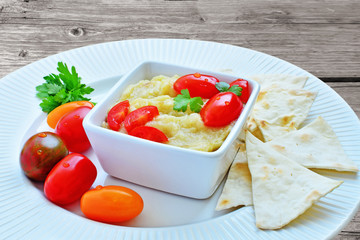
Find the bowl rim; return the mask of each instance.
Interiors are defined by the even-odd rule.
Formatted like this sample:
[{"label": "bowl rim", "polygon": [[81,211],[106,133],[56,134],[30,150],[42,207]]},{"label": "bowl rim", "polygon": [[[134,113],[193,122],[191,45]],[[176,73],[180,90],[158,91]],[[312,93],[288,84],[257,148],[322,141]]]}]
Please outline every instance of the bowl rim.
[{"label": "bowl rim", "polygon": [[[153,60],[146,60],[141,62],[121,77],[105,96],[103,99],[101,99],[85,117],[83,121],[84,128],[91,129],[97,131],[101,131],[116,138],[125,138],[129,143],[144,144],[158,148],[159,147],[174,151],[187,153],[204,157],[217,158],[225,154],[228,149],[240,133],[252,109],[260,90],[260,84],[254,80],[233,74],[229,73],[199,68],[195,68],[187,65],[169,63]],[[252,90],[248,102],[244,106],[243,110],[220,147],[214,151],[210,152],[185,148],[168,144],[160,143],[143,139],[115,131],[99,126],[91,121],[96,115],[98,111],[112,95],[124,90],[129,84],[125,85],[130,79],[128,78],[141,68],[148,64],[157,64],[166,65],[174,67],[179,67],[185,69],[189,69],[189,73],[193,71],[203,73],[207,75],[220,75],[236,79],[241,78],[246,80],[252,84]],[[244,111],[247,111],[247,116],[243,115]],[[125,87],[121,88],[123,84]]]}]

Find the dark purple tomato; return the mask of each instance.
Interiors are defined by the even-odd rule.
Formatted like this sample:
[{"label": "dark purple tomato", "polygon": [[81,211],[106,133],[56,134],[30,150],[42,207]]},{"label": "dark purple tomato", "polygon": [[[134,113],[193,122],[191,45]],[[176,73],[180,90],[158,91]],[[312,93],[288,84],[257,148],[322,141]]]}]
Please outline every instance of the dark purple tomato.
[{"label": "dark purple tomato", "polygon": [[44,181],[51,169],[63,158],[68,154],[68,150],[66,146],[62,140],[57,134],[50,132],[41,132],[34,135],[28,139],[24,145],[20,154],[20,164],[22,169],[27,177],[34,180],[39,181]]}]

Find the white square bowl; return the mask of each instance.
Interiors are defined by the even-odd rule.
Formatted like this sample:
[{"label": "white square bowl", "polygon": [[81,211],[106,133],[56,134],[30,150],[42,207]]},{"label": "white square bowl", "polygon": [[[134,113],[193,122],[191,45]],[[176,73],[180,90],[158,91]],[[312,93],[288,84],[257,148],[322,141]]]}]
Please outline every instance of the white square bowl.
[{"label": "white square bowl", "polygon": [[254,104],[260,89],[259,83],[247,78],[249,83],[250,97],[240,116],[220,148],[213,152],[206,152],[182,148],[150,141],[142,139],[101,127],[109,109],[118,101],[122,93],[128,85],[159,75],[171,76],[176,75],[180,76],[197,72],[217,77],[221,81],[229,83],[241,77],[234,75],[194,68],[151,61],[147,61],[140,64],[118,81],[101,102],[97,103],[95,107],[88,114],[82,122],[93,149],[102,167],[109,175],[144,186],[163,191],[192,198],[203,199],[210,197],[214,192],[224,177],[234,158],[237,150],[237,138]]}]

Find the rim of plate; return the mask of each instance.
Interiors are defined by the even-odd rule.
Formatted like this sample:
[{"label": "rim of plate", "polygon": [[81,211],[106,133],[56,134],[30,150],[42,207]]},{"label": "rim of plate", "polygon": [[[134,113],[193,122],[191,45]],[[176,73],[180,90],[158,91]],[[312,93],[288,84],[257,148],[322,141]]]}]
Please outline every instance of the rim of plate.
[{"label": "rim of plate", "polygon": [[[142,60],[158,60],[183,64],[195,67],[213,69],[236,69],[246,74],[257,73],[279,73],[309,76],[305,89],[312,89],[320,91],[306,122],[312,121],[319,113],[324,114],[326,120],[333,126],[350,157],[359,165],[360,160],[353,159],[360,155],[360,141],[351,142],[350,140],[360,135],[360,122],[353,110],[333,89],[311,74],[292,64],[268,54],[245,48],[222,43],[197,40],[173,39],[135,39],[100,43],[73,49],[43,58],[19,69],[0,79],[0,100],[4,103],[0,107],[0,210],[3,216],[1,220],[0,235],[4,237],[43,236],[54,236],[58,234],[65,236],[92,239],[104,238],[139,239],[165,239],[169,238],[180,239],[205,239],[232,238],[260,239],[297,237],[319,237],[326,239],[334,237],[345,225],[349,223],[358,210],[360,202],[360,181],[357,175],[352,179],[347,179],[344,187],[334,191],[330,196],[316,205],[310,215],[305,214],[288,227],[275,231],[262,231],[255,227],[252,207],[244,207],[224,215],[200,222],[178,226],[150,228],[117,226],[96,222],[74,214],[47,201],[40,192],[31,185],[29,180],[22,174],[17,160],[21,145],[20,134],[26,132],[37,116],[40,110],[36,103],[34,86],[41,84],[42,77],[55,70],[57,61],[63,61],[70,65],[76,66],[78,72],[83,72],[82,77],[87,84],[122,74]],[[348,192],[349,202],[342,199],[344,214],[338,214],[342,207],[336,205],[337,198]],[[325,216],[337,219],[336,223],[325,221],[320,216],[324,217],[324,207],[332,210]],[[323,111],[322,105],[329,106],[330,110]],[[54,225],[58,227],[44,233],[44,229],[51,229]],[[333,116],[333,112],[340,114],[341,118]],[[336,175],[329,175],[334,178],[342,179]],[[14,107],[11,100],[17,100]],[[109,60],[113,64],[110,69]]]}]

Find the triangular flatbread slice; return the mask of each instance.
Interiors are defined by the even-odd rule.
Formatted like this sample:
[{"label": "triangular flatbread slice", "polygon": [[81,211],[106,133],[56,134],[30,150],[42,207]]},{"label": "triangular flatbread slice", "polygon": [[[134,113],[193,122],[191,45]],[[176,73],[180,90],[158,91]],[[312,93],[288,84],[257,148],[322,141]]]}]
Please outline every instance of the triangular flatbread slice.
[{"label": "triangular flatbread slice", "polygon": [[[257,75],[249,76],[248,78],[256,81],[260,84],[261,88],[260,94],[266,90],[275,89],[285,89],[289,90],[294,89],[294,90],[298,89],[302,89],[308,80],[308,76],[298,76],[283,74],[259,74]],[[258,138],[263,141],[265,140],[254,118],[251,114],[246,124],[246,128],[253,134]],[[255,107],[256,109],[256,104]]]},{"label": "triangular flatbread slice", "polygon": [[[262,141],[265,142],[265,140],[261,131],[252,115],[252,113],[245,124],[247,132],[248,131],[249,131],[256,137]],[[244,138],[245,140],[245,137]]]},{"label": "triangular flatbread slice", "polygon": [[248,166],[246,155],[246,150],[245,143],[240,143],[240,147],[238,152],[230,168],[227,179],[220,197],[219,196],[218,202],[216,208],[217,211],[226,209],[242,205],[247,206],[252,205],[251,177]]},{"label": "triangular flatbread slice", "polygon": [[331,169],[341,171],[350,171],[357,172],[358,168],[354,162],[350,159],[348,157],[342,147],[341,144],[331,126],[320,116],[312,122],[299,130],[291,132],[266,143],[270,147],[291,159],[308,168]]},{"label": "triangular flatbread slice", "polygon": [[262,91],[268,88],[272,88],[293,89],[299,89],[303,88],[308,78],[307,76],[298,76],[283,74],[259,74],[257,75],[249,76],[248,78],[256,81],[260,84],[261,88],[261,92]]},{"label": "triangular flatbread slice", "polygon": [[317,174],[312,171],[289,159],[271,148],[248,132],[246,139],[247,155],[249,167],[252,178],[253,201],[255,210],[256,226],[262,229],[278,229],[286,225],[310,208],[312,204],[340,185],[343,182],[330,179]]},{"label": "triangular flatbread slice", "polygon": [[[269,89],[269,90],[260,92],[252,112],[251,119],[249,119],[249,123],[255,122],[262,134],[265,141],[269,141],[288,132],[296,130],[305,119],[316,97],[316,93],[311,91],[303,90]],[[252,131],[255,129],[250,129],[248,130]]]}]

